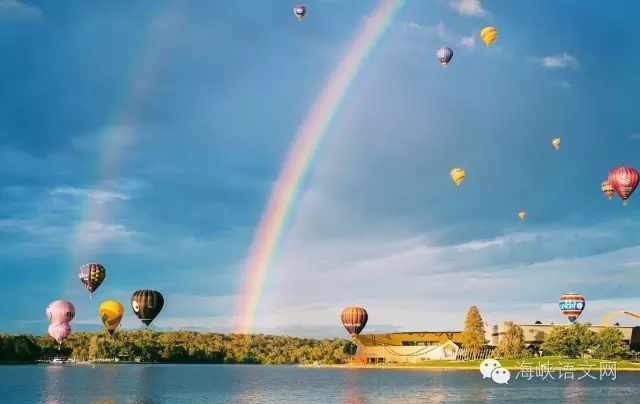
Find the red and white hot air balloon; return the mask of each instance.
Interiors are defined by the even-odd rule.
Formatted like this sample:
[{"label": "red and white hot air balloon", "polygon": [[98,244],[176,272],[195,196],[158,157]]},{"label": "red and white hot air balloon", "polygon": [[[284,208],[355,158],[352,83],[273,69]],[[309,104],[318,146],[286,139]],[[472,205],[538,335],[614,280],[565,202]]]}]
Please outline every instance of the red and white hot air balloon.
[{"label": "red and white hot air balloon", "polygon": [[623,205],[627,205],[628,199],[633,193],[637,187],[640,181],[640,174],[635,168],[621,166],[614,169],[609,173],[608,180],[610,185],[618,196],[623,200]]}]

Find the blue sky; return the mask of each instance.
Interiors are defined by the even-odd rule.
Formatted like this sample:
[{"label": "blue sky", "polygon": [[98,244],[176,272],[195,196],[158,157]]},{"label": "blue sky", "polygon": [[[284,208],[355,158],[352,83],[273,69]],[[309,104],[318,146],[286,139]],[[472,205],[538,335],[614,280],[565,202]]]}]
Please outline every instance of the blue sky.
[{"label": "blue sky", "polygon": [[[623,208],[619,200],[607,201],[598,188],[610,169],[621,164],[634,165],[640,148],[640,122],[632,107],[639,84],[640,53],[632,42],[640,33],[628,8],[607,6],[594,1],[517,3],[466,0],[433,2],[408,1],[364,65],[340,107],[311,172],[277,262],[271,269],[256,324],[257,331],[306,335],[345,335],[338,318],[342,306],[357,304],[370,309],[370,330],[461,329],[466,308],[475,303],[488,322],[563,321],[555,301],[562,292],[583,292],[588,302],[582,319],[599,322],[606,313],[618,309],[639,310],[640,199]],[[45,306],[53,299],[68,299],[77,305],[76,329],[99,328],[98,303],[109,298],[127,302],[132,291],[149,287],[165,294],[166,306],[154,324],[160,329],[183,328],[227,331],[236,323],[235,306],[246,252],[270,191],[296,130],[375,2],[309,1],[307,18],[297,23],[288,1],[199,2],[180,5],[172,1],[36,2],[0,1],[0,73],[4,79],[0,98],[0,268],[4,281],[0,317],[5,332],[46,332]],[[77,267],[88,259],[105,264],[109,275],[92,302],[77,278]],[[491,50],[479,41],[479,29],[494,24],[501,34]],[[454,48],[453,61],[444,71],[434,54],[440,45]],[[448,174],[453,167],[466,168],[464,185],[455,188]],[[131,313],[122,324],[130,329],[141,326]],[[558,135],[564,143],[555,153],[550,140]],[[529,213],[525,223],[516,218],[521,208]]]}]

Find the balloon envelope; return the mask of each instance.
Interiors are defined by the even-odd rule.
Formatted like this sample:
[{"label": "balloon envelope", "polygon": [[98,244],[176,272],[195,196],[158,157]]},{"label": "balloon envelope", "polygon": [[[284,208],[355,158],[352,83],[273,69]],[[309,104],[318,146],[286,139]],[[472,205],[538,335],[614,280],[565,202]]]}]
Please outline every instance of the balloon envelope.
[{"label": "balloon envelope", "polygon": [[61,323],[68,323],[74,319],[75,315],[75,308],[73,304],[67,301],[62,300],[58,300],[52,302],[47,306],[46,313],[49,320],[52,324]]},{"label": "balloon envelope", "polygon": [[520,211],[518,215],[521,220],[524,220],[526,217],[526,212],[522,211]]},{"label": "balloon envelope", "polygon": [[583,296],[577,293],[568,293],[562,295],[559,300],[558,304],[560,309],[565,317],[568,318],[571,323],[575,322],[585,308],[585,300]]},{"label": "balloon envelope", "polygon": [[368,319],[368,313],[364,308],[360,307],[347,307],[342,311],[341,316],[341,320],[343,325],[348,332],[352,335],[358,335],[363,330],[367,323]]},{"label": "balloon envelope", "polygon": [[72,329],[69,323],[56,323],[50,325],[48,329],[48,333],[60,344],[71,334]]},{"label": "balloon envelope", "polygon": [[637,187],[640,180],[640,175],[636,169],[629,167],[619,167],[614,169],[609,173],[608,180],[615,193],[623,200],[623,204],[626,205],[628,199],[633,193]]},{"label": "balloon envelope", "polygon": [[99,310],[99,314],[104,325],[107,331],[112,335],[115,331],[121,322],[124,312],[124,308],[122,304],[118,301],[104,301],[100,306]]},{"label": "balloon envelope", "polygon": [[561,139],[559,138],[554,138],[553,140],[552,138],[552,143],[556,150],[558,150],[560,147],[561,143]]},{"label": "balloon envelope", "polygon": [[601,189],[606,196],[607,196],[609,200],[611,200],[615,192],[613,188],[610,184],[608,180],[604,180],[601,185]]},{"label": "balloon envelope", "polygon": [[497,29],[495,27],[488,26],[484,28],[483,28],[480,33],[481,38],[483,41],[487,46],[491,46],[495,41],[497,39],[498,33]]},{"label": "balloon envelope", "polygon": [[294,5],[293,12],[297,19],[300,20],[305,16],[307,11],[306,6],[302,5],[296,5],[295,7]]},{"label": "balloon envelope", "polygon": [[162,310],[164,303],[164,299],[161,293],[153,290],[138,290],[132,294],[130,301],[132,309],[138,318],[147,326],[153,321]]},{"label": "balloon envelope", "polygon": [[460,185],[464,178],[465,178],[466,174],[465,170],[464,170],[460,168],[454,168],[451,172],[450,174],[452,178],[452,180],[457,184],[455,185]]},{"label": "balloon envelope", "polygon": [[93,263],[88,263],[81,266],[79,272],[79,278],[84,285],[91,294],[100,286],[106,277],[106,269],[101,264]]},{"label": "balloon envelope", "polygon": [[446,67],[451,60],[453,56],[453,51],[451,48],[445,47],[443,48],[439,48],[436,53],[436,55],[438,59],[443,67]]}]

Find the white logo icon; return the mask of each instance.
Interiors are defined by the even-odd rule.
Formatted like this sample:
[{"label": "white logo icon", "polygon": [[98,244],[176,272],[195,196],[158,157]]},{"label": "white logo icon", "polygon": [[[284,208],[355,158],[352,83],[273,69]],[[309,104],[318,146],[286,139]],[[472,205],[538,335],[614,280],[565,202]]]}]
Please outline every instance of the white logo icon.
[{"label": "white logo icon", "polygon": [[500,384],[507,384],[511,376],[509,371],[501,366],[500,362],[494,359],[485,359],[480,365],[480,372],[484,379],[488,378],[492,379],[495,383]]},{"label": "white logo icon", "polygon": [[630,184],[631,183],[631,179],[626,174],[622,174],[618,179],[618,180],[621,184],[626,186]]},{"label": "white logo icon", "polygon": [[507,384],[510,379],[511,375],[509,370],[501,367],[499,367],[494,369],[491,375],[492,380],[496,383],[499,384]]},{"label": "white logo icon", "polygon": [[500,362],[494,359],[485,359],[480,365],[480,372],[483,376],[483,379],[490,378],[494,369],[498,368],[502,368]]},{"label": "white logo icon", "polygon": [[133,301],[131,302],[132,308],[136,314],[137,312],[138,314],[139,309],[139,305],[138,305],[137,301]]}]

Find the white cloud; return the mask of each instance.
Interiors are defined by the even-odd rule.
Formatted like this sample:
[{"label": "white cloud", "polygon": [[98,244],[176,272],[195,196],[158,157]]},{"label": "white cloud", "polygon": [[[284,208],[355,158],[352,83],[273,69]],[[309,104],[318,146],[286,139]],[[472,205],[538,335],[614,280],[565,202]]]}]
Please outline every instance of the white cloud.
[{"label": "white cloud", "polygon": [[640,140],[640,133],[633,133],[635,134],[631,134],[629,137],[630,140]]},{"label": "white cloud", "polygon": [[476,17],[480,17],[486,15],[487,13],[479,0],[453,0],[449,2],[450,7],[457,11],[460,15]]},{"label": "white cloud", "polygon": [[16,0],[0,0],[0,18],[13,19],[23,19],[36,18],[41,16],[42,14],[41,10],[36,6],[29,5],[22,1]]},{"label": "white cloud", "polygon": [[78,188],[74,187],[65,186],[63,187],[57,187],[50,191],[53,196],[60,195],[65,195],[75,197],[85,197],[98,204],[103,204],[114,201],[130,200],[130,196],[120,192],[96,189],[94,190]]},{"label": "white cloud", "polygon": [[474,48],[476,43],[475,38],[474,36],[464,36],[466,37],[462,37],[459,43],[462,46],[472,49]]},{"label": "white cloud", "polygon": [[548,56],[536,59],[543,68],[555,69],[570,68],[575,69],[579,67],[579,62],[575,57],[568,53],[564,52],[564,53],[554,56]]},{"label": "white cloud", "polygon": [[572,87],[571,84],[566,81],[562,80],[558,80],[556,83],[556,86],[563,88],[568,89]]},{"label": "white cloud", "polygon": [[416,32],[422,33],[428,36],[433,36],[447,41],[450,37],[449,33],[448,33],[444,22],[440,21],[437,25],[429,26],[424,26],[414,21],[402,23],[402,27],[408,30],[418,31]]}]

